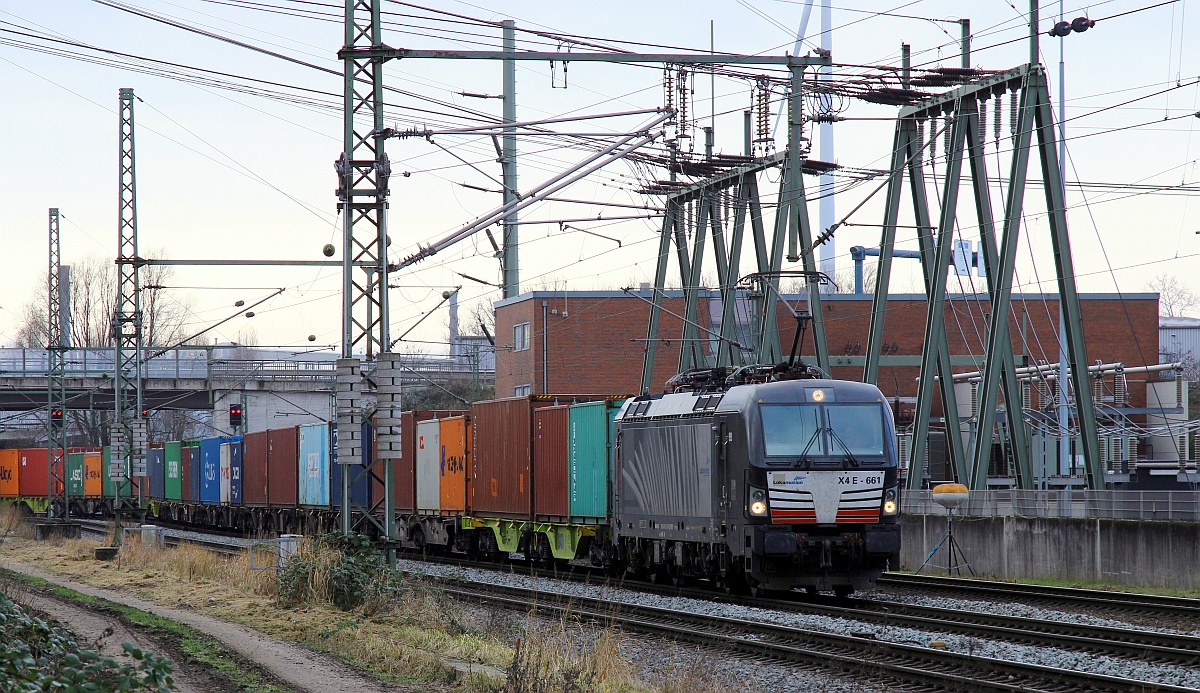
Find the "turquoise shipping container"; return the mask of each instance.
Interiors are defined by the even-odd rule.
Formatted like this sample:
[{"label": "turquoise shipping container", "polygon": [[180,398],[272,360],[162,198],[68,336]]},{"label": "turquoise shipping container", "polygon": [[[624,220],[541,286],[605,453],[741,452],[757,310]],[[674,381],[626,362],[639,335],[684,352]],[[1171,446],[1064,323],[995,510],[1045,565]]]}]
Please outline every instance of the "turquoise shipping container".
[{"label": "turquoise shipping container", "polygon": [[299,429],[298,482],[299,505],[326,507],[330,505],[331,447],[329,434],[330,426],[324,423],[320,424],[301,425]]},{"label": "turquoise shipping container", "polygon": [[569,449],[569,511],[573,520],[583,522],[600,522],[607,516],[608,504],[612,434],[615,417],[624,400],[607,400],[570,405],[568,443]]}]

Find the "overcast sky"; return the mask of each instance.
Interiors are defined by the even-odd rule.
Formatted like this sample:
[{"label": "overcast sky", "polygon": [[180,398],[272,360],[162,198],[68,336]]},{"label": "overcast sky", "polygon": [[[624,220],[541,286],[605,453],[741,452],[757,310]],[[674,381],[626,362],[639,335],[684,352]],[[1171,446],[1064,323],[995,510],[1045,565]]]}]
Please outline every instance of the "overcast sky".
[{"label": "overcast sky", "polygon": [[[0,344],[13,344],[21,306],[44,295],[47,207],[62,209],[64,261],[114,256],[117,230],[117,89],[135,88],[140,245],[143,256],[179,259],[320,259],[323,244],[341,246],[333,164],[341,149],[340,78],[84,0],[0,1],[0,41],[33,41],[14,32],[44,32],[104,49],[310,89],[307,103],[294,103],[0,45],[0,69],[8,96],[0,113],[0,235],[10,256],[0,277]],[[1108,184],[1198,184],[1200,106],[1197,10],[1185,14],[1183,1],[1109,19],[1156,2],[1112,0],[1089,5],[1065,4],[1067,20],[1086,13],[1101,20],[1092,30],[1065,38],[1069,179]],[[555,32],[708,49],[711,34],[717,51],[782,54],[790,51],[805,3],[776,0],[673,2],[440,1],[427,6],[485,20],[515,19],[520,26]],[[1103,186],[1069,191],[1070,227],[1081,291],[1140,293],[1155,275],[1174,274],[1200,294],[1200,205],[1184,197]],[[958,66],[958,25],[946,21],[971,13],[975,67],[1003,70],[1028,60],[1023,3],[994,0],[972,2],[835,0],[833,13],[833,60],[844,65],[898,65],[900,42],[909,42],[919,66]],[[287,291],[256,309],[256,317],[229,322],[208,336],[231,341],[249,326],[263,345],[336,344],[340,327],[340,273],[332,269],[177,268],[173,283],[193,307],[190,326],[197,332],[231,313],[234,301],[253,302],[282,287]],[[389,141],[394,172],[391,211],[391,257],[400,258],[498,205],[499,195],[459,185],[496,189],[500,170],[487,138],[446,137]],[[523,288],[615,288],[652,280],[657,220],[578,224],[615,240],[549,225],[521,226]],[[336,70],[342,35],[338,4],[267,0],[257,5],[331,13],[332,22],[256,10],[241,0],[131,0],[129,4]],[[519,119],[661,107],[663,73],[659,68],[571,63],[564,88],[553,88],[549,64],[521,63],[518,73]],[[391,331],[402,332],[439,300],[443,289],[463,283],[463,302],[496,299],[499,292],[459,277],[455,271],[498,282],[498,264],[482,234],[393,277]],[[388,63],[387,84],[442,102],[499,115],[499,101],[464,98],[459,92],[500,94],[500,63],[410,61]],[[836,162],[848,168],[886,168],[896,109],[851,101],[842,115],[857,118],[836,125]],[[477,49],[498,44],[498,29],[411,18],[431,13],[386,1],[391,18],[383,40],[394,47]],[[750,102],[750,82],[720,78],[711,86],[708,75],[696,79],[693,112],[704,126],[715,113],[717,150],[742,153],[742,111]],[[1041,193],[1032,189],[1018,278],[1024,291],[1054,279]],[[582,201],[657,204],[635,192],[647,172],[620,162],[562,194]],[[525,190],[587,156],[531,138],[520,142],[520,186]],[[878,193],[837,232],[838,269],[850,269],[849,247],[878,245]],[[464,121],[412,110],[449,111],[449,106],[391,95],[399,127]],[[526,220],[633,213],[628,209],[545,203],[521,215]],[[437,351],[446,338],[444,314],[437,314],[412,333],[409,348]],[[998,153],[989,131],[987,148],[993,173],[1007,174],[1007,111]],[[878,187],[872,181],[837,197],[838,220]],[[913,262],[899,261],[892,291],[913,290],[920,286]],[[1057,98],[1059,40],[1043,36],[1041,46]],[[646,116],[560,126],[626,132]],[[961,236],[975,239],[970,201],[963,199]],[[520,34],[518,47],[556,50],[528,34]],[[1058,3],[1043,6],[1043,30],[1057,19]],[[901,247],[915,248],[911,229],[900,230]],[[814,11],[807,33],[818,41],[819,12]],[[471,169],[439,146],[478,166]]]}]

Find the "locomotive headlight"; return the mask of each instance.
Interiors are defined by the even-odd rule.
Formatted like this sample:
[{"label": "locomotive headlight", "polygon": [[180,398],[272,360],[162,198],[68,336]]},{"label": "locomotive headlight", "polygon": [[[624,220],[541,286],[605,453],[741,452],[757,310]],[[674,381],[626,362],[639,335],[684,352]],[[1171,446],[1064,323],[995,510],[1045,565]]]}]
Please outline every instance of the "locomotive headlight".
[{"label": "locomotive headlight", "polygon": [[897,492],[895,488],[888,488],[884,495],[884,501],[882,506],[882,510],[885,515],[894,515],[898,511],[897,496]]},{"label": "locomotive headlight", "polygon": [[760,489],[751,489],[750,498],[749,511],[752,516],[763,516],[767,514],[768,508],[766,501],[766,495],[764,491]]}]

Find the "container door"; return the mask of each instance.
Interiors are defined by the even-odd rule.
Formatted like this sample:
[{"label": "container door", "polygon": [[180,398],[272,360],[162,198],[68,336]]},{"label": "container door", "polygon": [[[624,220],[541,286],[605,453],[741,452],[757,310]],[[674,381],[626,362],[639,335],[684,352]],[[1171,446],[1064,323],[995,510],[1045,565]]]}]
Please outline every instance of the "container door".
[{"label": "container door", "polygon": [[451,417],[442,420],[439,433],[440,441],[440,510],[443,515],[463,514],[466,509],[466,477],[469,466],[469,423],[465,417]]},{"label": "container door", "polygon": [[221,443],[220,448],[220,494],[219,501],[222,505],[231,503],[231,443]]},{"label": "container door", "polygon": [[68,482],[67,491],[69,496],[79,498],[84,495],[84,457],[83,453],[68,453],[66,456],[66,469]]},{"label": "container door", "polygon": [[536,410],[533,415],[533,476],[534,510],[537,517],[548,520],[565,520],[569,514],[569,406],[552,406]]},{"label": "container door", "polygon": [[608,452],[607,440],[608,418],[605,403],[590,403],[571,406],[570,415],[569,446],[570,464],[570,515],[575,518],[600,518],[606,515]]},{"label": "container door", "polygon": [[89,452],[84,454],[84,496],[92,498],[97,498],[101,496],[103,491],[103,480],[104,472],[103,457],[100,452]]},{"label": "container door", "polygon": [[302,425],[299,432],[299,452],[298,466],[299,482],[298,487],[300,504],[312,506],[328,506],[330,490],[329,486],[330,472],[330,445],[328,437],[329,428],[328,424]]},{"label": "container door", "polygon": [[243,504],[244,442],[240,438],[230,443],[230,503],[239,506]]},{"label": "container door", "polygon": [[200,499],[203,504],[218,504],[220,500],[220,439],[206,439],[201,442],[200,450],[201,460]]},{"label": "container door", "polygon": [[283,429],[268,430],[268,493],[270,505],[276,507],[295,507],[298,503],[298,427],[294,426]]},{"label": "container door", "polygon": [[182,500],[182,465],[182,446],[179,441],[165,443],[164,447],[165,455],[165,498],[169,500]]},{"label": "container door", "polygon": [[416,468],[417,512],[437,514],[440,503],[440,472],[442,451],[440,444],[440,420],[418,422],[416,429],[417,433]]},{"label": "container door", "polygon": [[19,451],[15,449],[0,450],[0,497],[14,497],[19,495],[18,475],[19,471]]},{"label": "container door", "polygon": [[165,454],[162,448],[149,449],[147,456],[149,484],[146,492],[150,498],[161,499],[165,497]]}]

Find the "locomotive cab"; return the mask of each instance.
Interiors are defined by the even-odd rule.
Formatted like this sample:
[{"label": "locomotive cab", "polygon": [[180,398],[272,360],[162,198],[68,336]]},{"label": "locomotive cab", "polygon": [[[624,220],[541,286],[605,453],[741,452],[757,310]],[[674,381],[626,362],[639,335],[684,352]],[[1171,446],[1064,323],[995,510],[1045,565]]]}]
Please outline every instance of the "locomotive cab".
[{"label": "locomotive cab", "polygon": [[900,548],[898,470],[893,419],[882,393],[871,384],[813,379],[736,387],[727,392],[714,417],[716,456],[725,468],[729,486],[728,523],[743,522],[741,554],[746,575],[751,584],[770,589],[801,587],[844,594],[872,587],[883,570],[898,563]]}]

